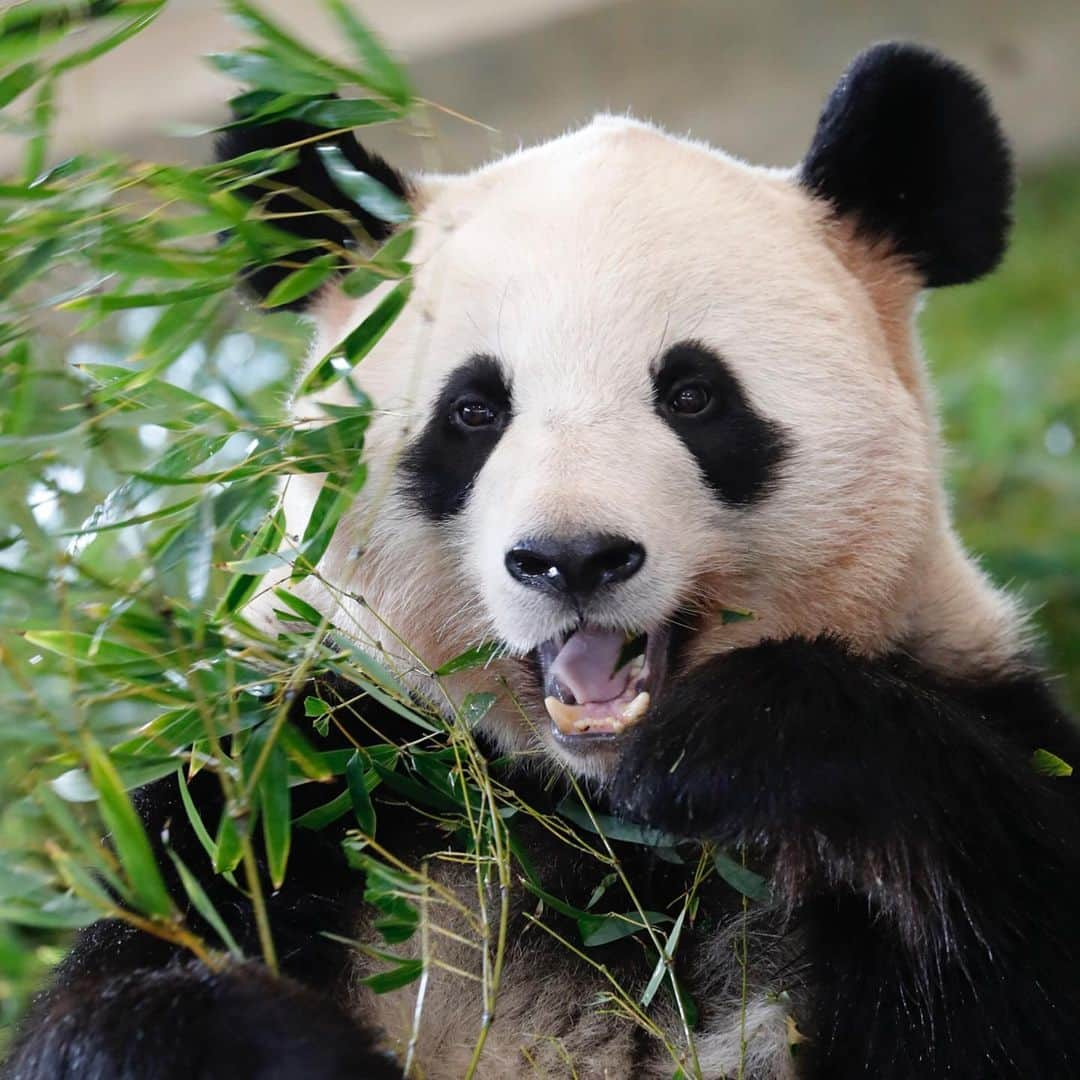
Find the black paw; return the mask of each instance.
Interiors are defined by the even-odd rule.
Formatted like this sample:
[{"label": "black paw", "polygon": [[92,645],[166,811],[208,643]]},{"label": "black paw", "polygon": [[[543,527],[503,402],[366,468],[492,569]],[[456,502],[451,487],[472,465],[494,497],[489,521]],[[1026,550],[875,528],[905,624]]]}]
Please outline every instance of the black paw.
[{"label": "black paw", "polygon": [[631,736],[613,784],[612,799],[623,816],[678,835],[722,841],[755,842],[780,829],[788,839],[800,832],[839,835],[886,831],[902,808],[926,795],[926,774],[907,767],[904,740],[908,720],[935,703],[927,694],[913,707],[914,691],[887,662],[859,659],[834,640],[790,639],[726,653],[707,662],[675,683]]}]

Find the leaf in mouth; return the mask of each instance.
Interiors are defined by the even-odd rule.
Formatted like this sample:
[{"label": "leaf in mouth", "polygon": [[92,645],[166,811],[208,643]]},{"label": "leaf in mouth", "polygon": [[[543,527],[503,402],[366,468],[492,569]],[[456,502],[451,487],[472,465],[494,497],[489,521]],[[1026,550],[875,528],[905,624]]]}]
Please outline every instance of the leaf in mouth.
[{"label": "leaf in mouth", "polygon": [[612,676],[636,658],[644,654],[647,643],[647,634],[640,634],[635,637],[626,641],[621,649],[614,668],[612,672]]}]

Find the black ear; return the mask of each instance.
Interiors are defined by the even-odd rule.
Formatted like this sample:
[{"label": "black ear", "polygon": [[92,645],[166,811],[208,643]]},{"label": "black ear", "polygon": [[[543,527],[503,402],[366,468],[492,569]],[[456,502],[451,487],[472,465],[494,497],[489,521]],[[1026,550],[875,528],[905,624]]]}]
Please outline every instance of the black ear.
[{"label": "black ear", "polygon": [[864,235],[886,239],[915,265],[929,287],[969,282],[992,270],[1003,255],[1008,234],[1013,180],[1011,155],[985,89],[968,71],[934,52],[912,44],[888,43],[874,46],[857,57],[829,96],[801,170],[801,182],[813,193],[829,201],[839,215],[851,215]]},{"label": "black ear", "polygon": [[[264,125],[231,129],[219,138],[215,148],[217,160],[223,161],[257,150],[272,149],[304,141],[295,164],[267,178],[268,183],[240,189],[240,194],[251,201],[260,201],[269,214],[290,216],[276,217],[273,225],[315,245],[289,253],[286,264],[272,264],[246,272],[243,282],[260,301],[299,264],[326,253],[326,242],[342,245],[351,244],[357,223],[376,243],[388,238],[394,227],[368,212],[340,191],[328,173],[315,147],[334,144],[354,168],[371,176],[398,197],[408,201],[411,193],[407,179],[376,155],[365,150],[351,134],[329,134],[325,129],[300,120],[282,119]],[[306,201],[285,190],[267,196],[272,187],[290,188],[307,196]],[[303,309],[313,298],[309,295],[283,308]],[[328,207],[328,213],[313,212],[313,207]]]}]

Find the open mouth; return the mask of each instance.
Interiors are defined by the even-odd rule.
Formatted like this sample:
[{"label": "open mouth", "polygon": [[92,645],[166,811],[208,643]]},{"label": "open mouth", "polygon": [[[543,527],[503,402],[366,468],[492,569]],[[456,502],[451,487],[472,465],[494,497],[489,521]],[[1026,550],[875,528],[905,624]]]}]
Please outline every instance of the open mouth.
[{"label": "open mouth", "polygon": [[539,646],[534,653],[541,677],[545,704],[556,737],[565,742],[612,740],[639,721],[646,713],[663,684],[668,665],[671,634],[667,627],[635,635],[584,624],[569,632],[558,635]]}]

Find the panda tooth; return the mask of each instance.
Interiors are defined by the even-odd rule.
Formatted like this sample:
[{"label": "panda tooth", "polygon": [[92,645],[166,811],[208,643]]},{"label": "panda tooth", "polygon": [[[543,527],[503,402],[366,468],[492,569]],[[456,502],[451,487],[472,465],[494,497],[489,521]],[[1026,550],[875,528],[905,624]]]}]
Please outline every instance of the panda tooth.
[{"label": "panda tooth", "polygon": [[576,725],[581,722],[577,719],[577,711],[575,707],[567,705],[554,696],[547,696],[544,700],[545,707],[550,717],[554,722],[561,733],[568,734],[577,729]]},{"label": "panda tooth", "polygon": [[635,723],[645,714],[651,702],[650,692],[642,691],[625,707],[621,714],[621,720],[623,724],[628,725]]}]

